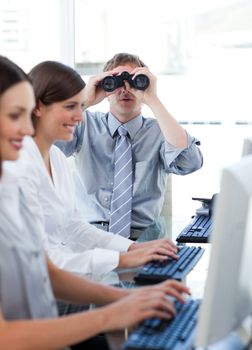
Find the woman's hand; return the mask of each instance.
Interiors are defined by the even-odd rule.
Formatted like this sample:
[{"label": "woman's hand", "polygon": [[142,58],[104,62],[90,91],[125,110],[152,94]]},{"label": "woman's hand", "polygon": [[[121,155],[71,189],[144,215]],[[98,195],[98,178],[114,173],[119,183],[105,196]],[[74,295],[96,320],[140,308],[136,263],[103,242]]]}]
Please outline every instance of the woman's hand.
[{"label": "woman's hand", "polygon": [[164,239],[159,239],[141,243],[134,243],[129,247],[128,251],[138,250],[145,249],[154,248],[158,249],[159,247],[167,250],[167,255],[175,258],[175,256],[178,250],[177,246],[169,239],[167,238],[162,238]]},{"label": "woman's hand", "polygon": [[169,258],[167,257],[170,256],[176,259],[178,258],[176,254],[175,253],[176,250],[170,248],[163,245],[157,245],[153,244],[153,246],[144,247],[144,246],[138,249],[133,249],[125,253],[121,253],[120,256],[119,263],[118,267],[123,268],[130,268],[139,266],[143,265],[148,262],[155,260],[165,261]]},{"label": "woman's hand", "polygon": [[182,283],[175,280],[167,280],[163,282],[153,286],[142,287],[142,289],[150,290],[154,289],[153,288],[163,292],[170,296],[175,298],[182,303],[186,302],[185,301],[184,296],[185,294],[190,295],[191,295],[189,288],[187,287]]},{"label": "woman's hand", "polygon": [[137,325],[140,322],[147,318],[157,317],[165,319],[170,319],[175,316],[176,312],[172,300],[166,296],[170,295],[178,299],[179,301],[184,302],[183,293],[190,294],[188,288],[180,282],[170,280],[157,285],[149,287],[143,287],[131,291],[133,292],[128,296],[102,309],[98,309],[103,313],[105,327],[104,331],[118,330],[123,328]]}]

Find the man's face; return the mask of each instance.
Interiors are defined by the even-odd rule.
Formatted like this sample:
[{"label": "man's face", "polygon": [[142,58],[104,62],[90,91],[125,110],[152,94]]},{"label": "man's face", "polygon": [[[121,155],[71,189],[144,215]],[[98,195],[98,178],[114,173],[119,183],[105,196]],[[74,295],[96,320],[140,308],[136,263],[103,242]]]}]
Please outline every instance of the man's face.
[{"label": "man's face", "polygon": [[[139,95],[141,96],[139,93],[135,95],[127,90],[128,89],[124,86],[115,90],[115,92],[108,97],[110,105],[110,112],[118,119],[123,122],[127,122],[137,116],[141,113],[142,99]],[[114,69],[116,71],[120,74],[125,71],[130,73],[137,67],[133,64],[124,64],[126,65],[119,66]]]}]

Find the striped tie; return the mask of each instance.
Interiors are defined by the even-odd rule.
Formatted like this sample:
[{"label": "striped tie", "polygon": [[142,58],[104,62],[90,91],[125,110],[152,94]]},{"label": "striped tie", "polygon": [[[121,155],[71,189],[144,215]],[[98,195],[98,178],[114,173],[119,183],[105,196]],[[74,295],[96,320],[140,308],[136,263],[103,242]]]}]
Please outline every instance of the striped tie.
[{"label": "striped tie", "polygon": [[119,234],[125,237],[129,237],[130,235],[131,218],[132,202],[132,150],[130,141],[128,136],[128,132],[122,124],[117,130],[119,135],[116,140],[114,161],[114,184],[112,196],[109,227],[109,231]]}]

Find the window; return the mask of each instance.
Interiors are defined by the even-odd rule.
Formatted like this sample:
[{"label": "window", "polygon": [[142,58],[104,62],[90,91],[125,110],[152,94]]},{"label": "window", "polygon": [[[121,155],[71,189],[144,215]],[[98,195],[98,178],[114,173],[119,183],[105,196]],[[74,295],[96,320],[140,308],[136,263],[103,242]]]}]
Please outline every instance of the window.
[{"label": "window", "polygon": [[252,76],[252,24],[251,20],[252,12],[252,2],[248,0],[159,0],[152,1],[138,0],[129,0],[125,3],[114,0],[75,0],[75,65],[81,74],[86,75],[95,74],[101,70],[104,62],[118,52],[129,52],[138,54],[154,73],[159,76],[159,93],[171,113],[181,122],[226,123],[251,123],[252,107],[250,100],[250,95]]},{"label": "window", "polygon": [[[66,46],[69,48],[73,42],[73,38],[70,37],[69,22],[71,19],[71,11],[67,11],[73,2],[66,0],[56,0],[52,1],[48,0],[39,1],[27,0],[9,0],[0,2],[0,52],[14,61],[21,66],[24,70],[28,71],[36,64],[44,60],[58,60],[69,64],[73,63],[74,59],[73,51],[67,50]],[[66,54],[67,52],[70,56],[70,60]]]}]

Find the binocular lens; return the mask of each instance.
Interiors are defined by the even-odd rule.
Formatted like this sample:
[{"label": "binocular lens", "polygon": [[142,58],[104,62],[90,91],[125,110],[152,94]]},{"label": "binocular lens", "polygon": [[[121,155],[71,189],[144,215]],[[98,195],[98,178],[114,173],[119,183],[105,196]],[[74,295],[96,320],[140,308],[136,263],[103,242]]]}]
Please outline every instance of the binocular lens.
[{"label": "binocular lens", "polygon": [[142,74],[140,74],[136,76],[134,80],[134,84],[137,89],[141,90],[145,90],[149,85],[149,79],[146,75]]},{"label": "binocular lens", "polygon": [[102,87],[105,91],[110,92],[114,91],[116,89],[117,85],[117,83],[115,77],[111,76],[107,76],[109,77],[104,78],[102,82]]}]

